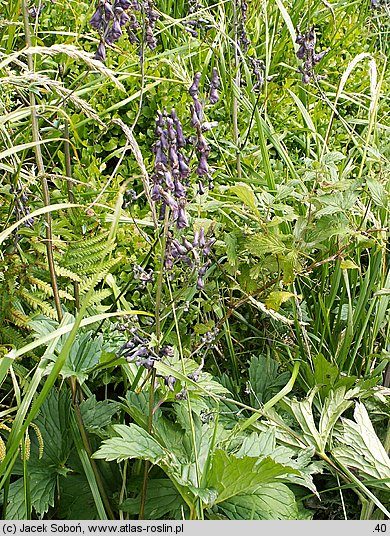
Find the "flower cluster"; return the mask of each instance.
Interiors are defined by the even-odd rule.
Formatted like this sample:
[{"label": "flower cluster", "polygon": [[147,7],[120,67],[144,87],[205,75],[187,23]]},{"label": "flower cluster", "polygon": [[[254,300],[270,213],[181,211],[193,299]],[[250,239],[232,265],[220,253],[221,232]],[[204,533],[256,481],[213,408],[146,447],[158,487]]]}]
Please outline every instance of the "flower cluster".
[{"label": "flower cluster", "polygon": [[204,228],[199,229],[201,230],[195,232],[191,242],[183,235],[181,243],[176,239],[168,238],[164,263],[167,270],[172,269],[175,262],[180,262],[189,266],[197,271],[197,286],[198,290],[204,289],[204,277],[211,264],[209,257],[211,252],[211,248],[215,241],[214,237],[209,238],[205,236]]},{"label": "flower cluster", "polygon": [[[116,354],[117,357],[124,357],[128,363],[134,363],[139,367],[143,367],[148,371],[152,370],[155,366],[155,362],[167,359],[169,364],[174,355],[174,350],[172,346],[168,345],[163,346],[158,353],[148,346],[146,338],[140,335],[136,327],[133,327],[129,329],[131,335],[130,339],[125,343],[122,346]],[[174,391],[177,380],[173,375],[162,376],[156,373],[156,377],[163,378],[165,384],[170,391]],[[188,378],[196,382],[198,381],[204,364],[203,358],[201,364],[193,373],[188,374]],[[175,395],[176,400],[186,400],[188,396],[188,391],[184,388]]]},{"label": "flower cluster", "polygon": [[299,26],[295,29],[297,34],[296,43],[300,45],[296,55],[300,60],[304,60],[304,63],[300,70],[302,74],[302,81],[306,84],[310,82],[314,75],[314,66],[318,64],[329,51],[329,48],[319,53],[315,53],[316,37],[314,26],[313,26],[303,34],[301,32]]},{"label": "flower cluster", "polygon": [[198,12],[202,7],[197,0],[188,0],[188,15],[194,15],[195,18],[184,21],[183,24],[188,33],[190,33],[193,37],[197,38],[199,35],[199,31],[204,30],[210,30],[213,26],[207,20],[196,16]]},{"label": "flower cluster", "polygon": [[173,220],[176,221],[177,229],[182,229],[188,226],[187,215],[185,209],[187,198],[187,192],[183,182],[189,177],[190,171],[187,160],[181,150],[187,143],[187,139],[184,136],[181,123],[173,109],[170,114],[158,112],[155,131],[157,139],[153,147],[153,151],[155,155],[154,173],[152,177],[153,185],[151,196],[154,201],[162,203],[161,207],[160,218],[164,218],[167,206],[171,211]]},{"label": "flower cluster", "polygon": [[[195,145],[198,157],[198,164],[195,171],[199,178],[198,183],[199,193],[203,195],[204,191],[203,179],[207,176],[209,183],[209,188],[213,189],[213,182],[209,171],[208,158],[210,149],[206,139],[202,133],[213,127],[215,125],[204,121],[204,112],[203,105],[199,97],[199,86],[201,77],[201,73],[197,72],[194,76],[193,82],[189,90],[193,103],[190,108],[191,110],[191,126],[195,128],[197,133]],[[209,99],[212,105],[219,101],[218,93],[219,81],[218,71],[215,67],[212,72]]]},{"label": "flower cluster", "polygon": [[247,35],[246,28],[248,5],[246,1],[242,0],[239,2],[236,0],[236,5],[240,10],[240,17],[238,22],[238,26],[237,30],[240,47],[243,52],[247,52],[250,45],[250,41]]},{"label": "flower cluster", "polygon": [[135,43],[139,41],[135,33],[140,27],[136,16],[134,12],[144,11],[145,15],[145,40],[150,49],[154,49],[157,45],[157,41],[153,34],[155,24],[159,17],[158,13],[154,10],[152,1],[148,0],[140,4],[137,0],[106,0],[99,0],[99,4],[92,17],[89,22],[91,26],[99,32],[100,36],[100,42],[94,58],[104,62],[106,58],[106,44],[112,45],[122,37],[124,27],[126,27],[130,42]]}]

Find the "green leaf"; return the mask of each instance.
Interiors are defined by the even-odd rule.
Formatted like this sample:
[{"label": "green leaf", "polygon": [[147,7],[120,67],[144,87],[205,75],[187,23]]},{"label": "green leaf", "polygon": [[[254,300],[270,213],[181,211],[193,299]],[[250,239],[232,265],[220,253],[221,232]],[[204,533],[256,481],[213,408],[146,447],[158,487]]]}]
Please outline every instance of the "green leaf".
[{"label": "green leaf", "polygon": [[74,377],[82,384],[88,376],[85,372],[92,368],[98,363],[102,353],[103,339],[102,335],[92,338],[92,332],[88,332],[78,336],[77,336],[66,361],[61,371],[61,375],[63,378]]},{"label": "green leaf", "polygon": [[219,508],[230,520],[295,520],[299,518],[298,510],[294,494],[287,486],[281,483],[263,484],[255,493],[247,494],[240,494],[220,504]]},{"label": "green leaf", "polygon": [[357,269],[358,270],[360,269],[358,265],[356,265],[356,263],[349,259],[345,259],[340,262],[340,268],[343,270]]},{"label": "green leaf", "polygon": [[230,188],[231,191],[236,194],[239,199],[249,208],[251,209],[254,214],[258,217],[261,217],[257,205],[257,201],[254,193],[251,187],[247,183],[239,182]]},{"label": "green leaf", "polygon": [[[97,511],[94,499],[87,480],[84,474],[71,474],[73,473],[67,475],[67,477],[60,480],[60,493],[59,514],[59,518],[62,519],[89,520],[98,519]],[[74,493],[76,489],[78,493]],[[82,496],[82,502],[80,499]]]},{"label": "green leaf", "polygon": [[[169,479],[151,479],[148,483],[145,507],[145,519],[161,519],[171,513],[169,518],[174,519],[173,513],[185,507],[185,503],[174,485]],[[140,496],[125,500],[120,506],[121,510],[128,513],[133,516],[139,514],[140,504]]]},{"label": "green leaf", "polygon": [[336,423],[340,417],[353,403],[349,398],[345,386],[332,390],[331,390],[327,398],[325,399],[321,414],[319,425],[319,430],[321,437],[322,444],[325,448],[328,439]]},{"label": "green leaf", "polygon": [[313,357],[314,371],[314,381],[317,386],[331,386],[335,383],[339,376],[339,370],[337,364],[332,364],[320,353]]},{"label": "green leaf", "polygon": [[219,503],[237,495],[254,493],[265,483],[273,482],[279,476],[291,473],[298,474],[297,470],[282,465],[273,461],[269,456],[259,461],[255,458],[246,456],[242,458],[238,458],[232,455],[228,455],[225,451],[218,449],[214,454],[211,470],[208,476],[207,487],[217,490],[218,496],[215,503]]},{"label": "green leaf", "polygon": [[87,430],[92,433],[100,435],[102,430],[111,423],[113,415],[119,411],[120,405],[117,403],[107,400],[97,401],[95,394],[80,404],[80,408],[84,424]]},{"label": "green leaf", "polygon": [[388,205],[388,195],[385,187],[381,182],[376,179],[372,178],[367,178],[366,182],[371,195],[372,199],[377,206],[384,208]]},{"label": "green leaf", "polygon": [[35,462],[35,464],[39,462],[43,466],[59,471],[65,464],[69,456],[73,443],[69,433],[70,405],[70,398],[66,390],[59,393],[53,388],[42,405],[40,412],[34,422],[38,427],[42,436],[44,446],[42,459]]},{"label": "green leaf", "polygon": [[342,419],[343,430],[334,435],[341,445],[333,449],[332,453],[336,459],[346,466],[354,468],[360,471],[362,475],[371,478],[378,479],[379,481],[387,479],[382,485],[390,489],[390,460],[388,455],[377,435],[365,407],[362,403],[357,403],[355,408],[354,415],[355,421],[343,418]]},{"label": "green leaf", "polygon": [[109,461],[115,460],[119,462],[124,460],[133,458],[147,460],[154,464],[158,464],[162,460],[167,457],[167,454],[157,441],[147,432],[134,423],[128,426],[124,425],[114,425],[113,429],[121,437],[114,437],[103,442],[98,451],[93,454],[93,458],[98,459],[105,459]]},{"label": "green leaf", "polygon": [[252,356],[249,369],[249,378],[251,389],[250,398],[251,396],[251,405],[256,408],[258,408],[269,400],[283,387],[287,384],[290,374],[286,372],[279,374],[278,371],[278,363],[271,358],[262,356]]},{"label": "green leaf", "polygon": [[287,301],[295,296],[295,294],[290,292],[284,291],[272,291],[267,297],[265,303],[268,309],[272,309],[276,311],[278,311],[281,305]]},{"label": "green leaf", "polygon": [[230,265],[235,267],[237,265],[238,257],[238,243],[237,236],[235,233],[231,232],[232,233],[225,233],[224,238],[225,243],[226,247],[227,260]]}]

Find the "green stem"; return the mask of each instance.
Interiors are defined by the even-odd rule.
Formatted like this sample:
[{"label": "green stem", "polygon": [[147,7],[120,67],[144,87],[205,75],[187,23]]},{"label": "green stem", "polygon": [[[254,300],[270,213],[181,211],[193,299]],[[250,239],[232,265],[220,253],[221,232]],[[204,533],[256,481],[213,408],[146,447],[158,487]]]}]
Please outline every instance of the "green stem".
[{"label": "green stem", "polygon": [[[161,318],[160,313],[163,281],[164,275],[164,265],[166,245],[166,239],[168,231],[169,215],[169,211],[167,209],[164,224],[164,230],[161,239],[161,258],[159,274],[157,283],[155,312],[156,334],[157,343],[156,352],[158,354],[161,335]],[[151,375],[149,394],[148,432],[152,434],[153,420],[154,394],[156,375],[156,370],[153,368]],[[150,462],[146,459],[144,466],[144,472],[140,508],[139,519],[143,519],[144,517],[148,479],[148,475],[150,466]]]},{"label": "green stem", "polygon": [[[39,128],[35,97],[34,93],[30,90],[29,95],[31,114],[32,138],[36,144],[34,149],[36,162],[41,182],[44,206],[50,206],[50,196],[46,177],[41,148],[40,142]],[[51,282],[57,315],[59,323],[62,319],[62,311],[55,269],[53,251],[52,228],[52,222],[51,213],[46,213],[46,249],[49,269]],[[23,21],[24,25],[26,47],[32,47],[30,28],[27,0],[22,0]],[[32,55],[27,54],[28,67],[31,72],[34,72],[34,61]]]}]

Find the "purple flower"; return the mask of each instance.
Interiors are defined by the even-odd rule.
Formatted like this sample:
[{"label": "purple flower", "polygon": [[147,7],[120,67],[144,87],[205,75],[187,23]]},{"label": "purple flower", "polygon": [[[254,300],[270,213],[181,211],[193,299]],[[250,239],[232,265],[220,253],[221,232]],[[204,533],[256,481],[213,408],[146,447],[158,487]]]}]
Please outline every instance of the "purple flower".
[{"label": "purple flower", "polygon": [[190,105],[191,115],[191,126],[195,127],[196,128],[200,126],[200,122],[197,114],[195,109],[193,105]]},{"label": "purple flower", "polygon": [[178,156],[176,148],[176,146],[174,143],[170,143],[172,144],[169,147],[169,157],[172,168],[177,169],[179,168],[179,163]]},{"label": "purple flower", "polygon": [[176,378],[172,376],[165,376],[164,378],[164,382],[167,387],[172,391],[174,391],[174,387],[176,383]]},{"label": "purple flower", "polygon": [[108,33],[106,37],[106,43],[112,45],[115,41],[119,40],[122,35],[122,32],[119,21],[116,17],[113,23],[112,28]]},{"label": "purple flower", "polygon": [[216,104],[219,100],[218,92],[216,88],[211,87],[209,99],[211,104]]},{"label": "purple flower", "polygon": [[177,203],[171,195],[170,195],[166,192],[162,190],[160,192],[163,198],[164,202],[171,210],[174,214],[178,212],[179,208]]},{"label": "purple flower", "polygon": [[212,239],[208,240],[204,248],[203,249],[203,254],[205,257],[209,256],[211,252],[211,248],[214,243],[217,240],[214,238],[210,238]]},{"label": "purple flower", "polygon": [[195,172],[200,177],[202,177],[208,174],[208,166],[207,159],[206,155],[202,154],[201,153],[199,161],[198,166]]},{"label": "purple flower", "polygon": [[99,44],[98,48],[95,54],[94,58],[97,60],[104,62],[106,58],[106,53],[105,44],[103,40],[101,40]]},{"label": "purple flower", "polygon": [[199,276],[197,280],[197,289],[199,290],[203,289],[205,285],[203,280],[201,276]]},{"label": "purple flower", "polygon": [[172,191],[176,190],[175,189],[175,185],[174,182],[172,178],[172,175],[170,171],[166,171],[164,174],[165,178],[165,183],[168,189]]},{"label": "purple flower", "polygon": [[181,178],[188,178],[190,174],[190,169],[188,165],[187,164],[185,157],[179,152],[177,154],[178,158],[179,168]]},{"label": "purple flower", "polygon": [[194,108],[197,116],[199,120],[199,122],[202,122],[204,115],[203,107],[201,103],[197,97],[194,97],[193,100],[194,104]]},{"label": "purple flower", "polygon": [[202,248],[206,245],[204,232],[204,228],[202,226],[199,231],[198,238],[198,243],[200,248]]},{"label": "purple flower", "polygon": [[186,190],[181,182],[177,179],[175,179],[174,186],[175,196],[178,198],[185,198],[186,196]]},{"label": "purple flower", "polygon": [[178,229],[182,229],[188,227],[188,221],[186,212],[184,208],[183,207],[179,207],[178,214],[177,218],[176,223]]},{"label": "purple flower", "polygon": [[205,191],[204,186],[202,182],[203,181],[198,181],[198,191],[199,195],[204,195]]},{"label": "purple flower", "polygon": [[173,245],[180,255],[184,255],[187,253],[187,249],[184,245],[180,244],[177,240],[173,240],[172,242],[172,246]]},{"label": "purple flower", "polygon": [[114,18],[114,14],[110,2],[106,1],[105,1],[103,5],[104,10],[106,19],[108,20],[112,20]]},{"label": "purple flower", "polygon": [[99,6],[96,10],[89,22],[90,25],[98,31],[104,22],[103,19],[103,10],[102,6]]},{"label": "purple flower", "polygon": [[193,82],[189,89],[189,94],[192,96],[190,97],[195,97],[198,95],[200,79],[201,79],[201,74],[200,72],[196,72],[194,76]]}]

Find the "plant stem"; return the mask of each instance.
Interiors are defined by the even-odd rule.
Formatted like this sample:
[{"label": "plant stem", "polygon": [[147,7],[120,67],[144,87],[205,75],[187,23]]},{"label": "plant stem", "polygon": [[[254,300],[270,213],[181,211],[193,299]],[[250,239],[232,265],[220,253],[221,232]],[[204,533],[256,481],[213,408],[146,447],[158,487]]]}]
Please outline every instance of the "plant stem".
[{"label": "plant stem", "polygon": [[[233,90],[233,135],[234,143],[236,146],[236,160],[237,172],[238,180],[241,180],[242,174],[241,162],[241,158],[239,144],[238,114],[238,100],[236,95]],[[240,82],[241,78],[240,73],[240,66],[238,50],[238,31],[237,8],[237,0],[234,0],[232,4],[233,10],[234,39],[234,54],[235,68],[236,74],[233,83],[238,91],[240,88]]]},{"label": "plant stem", "polygon": [[[158,355],[161,335],[161,320],[160,313],[162,292],[162,288],[164,273],[164,265],[166,245],[166,239],[168,230],[169,214],[169,210],[166,211],[164,226],[164,230],[161,239],[161,256],[160,269],[157,283],[155,312],[156,336],[157,341],[156,352]],[[154,395],[156,375],[156,370],[153,368],[151,376],[149,394],[148,432],[151,434],[153,425],[153,417]],[[150,462],[146,459],[144,467],[144,472],[143,483],[139,515],[139,519],[143,519],[144,517],[148,479],[148,474],[150,466]]]},{"label": "plant stem", "polygon": [[[41,147],[39,143],[40,140],[38,118],[36,109],[35,94],[30,90],[29,95],[31,114],[32,138],[34,143],[36,144],[34,149],[36,162],[41,182],[44,206],[50,206],[50,197],[48,185],[45,175],[45,171],[42,154]],[[51,213],[46,213],[46,250],[51,282],[57,315],[58,321],[61,322],[62,318],[62,311],[55,269],[53,251],[52,228],[52,222]],[[22,0],[22,5],[23,19],[26,47],[32,47],[30,28],[27,0]],[[32,73],[34,70],[34,61],[32,55],[27,54],[28,68]]]}]

